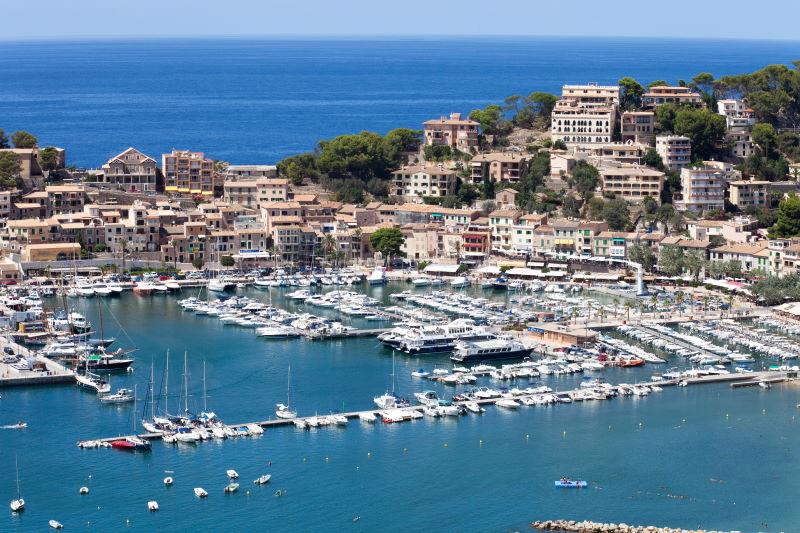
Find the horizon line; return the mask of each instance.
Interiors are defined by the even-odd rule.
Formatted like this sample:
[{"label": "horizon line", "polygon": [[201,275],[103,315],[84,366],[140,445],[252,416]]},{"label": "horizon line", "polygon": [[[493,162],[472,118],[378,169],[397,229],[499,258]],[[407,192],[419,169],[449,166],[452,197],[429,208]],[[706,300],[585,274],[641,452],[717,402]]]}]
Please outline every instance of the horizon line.
[{"label": "horizon line", "polygon": [[511,40],[534,39],[574,39],[579,40],[602,39],[661,40],[712,41],[761,42],[778,42],[793,43],[800,42],[800,38],[728,37],[702,37],[655,35],[594,35],[546,34],[537,35],[525,34],[483,34],[479,35],[461,34],[440,35],[428,34],[312,34],[289,33],[273,35],[251,34],[232,34],[206,35],[196,34],[179,35],[124,35],[120,36],[108,35],[71,35],[48,38],[39,36],[6,38],[0,37],[1,43],[93,42],[159,41],[238,40],[267,41],[312,40],[341,40],[358,41],[381,40],[428,40],[435,41],[458,40]]}]

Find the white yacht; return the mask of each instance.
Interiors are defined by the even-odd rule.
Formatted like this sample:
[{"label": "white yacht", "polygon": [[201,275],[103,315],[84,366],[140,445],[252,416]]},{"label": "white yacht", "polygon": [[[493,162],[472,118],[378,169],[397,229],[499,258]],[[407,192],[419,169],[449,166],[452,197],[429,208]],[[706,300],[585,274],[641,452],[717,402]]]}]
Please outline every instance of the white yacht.
[{"label": "white yacht", "polygon": [[372,285],[383,284],[387,282],[387,278],[385,272],[386,269],[383,267],[376,267],[366,278],[369,284]]},{"label": "white yacht", "polygon": [[450,281],[450,286],[454,288],[463,288],[468,287],[472,284],[469,278],[462,276],[458,276]]},{"label": "white yacht", "polygon": [[213,279],[208,282],[207,289],[214,292],[221,292],[225,291],[226,286],[223,282],[217,279]]},{"label": "white yacht", "polygon": [[299,333],[291,327],[280,325],[267,325],[256,329],[257,336],[269,338],[291,338],[299,336]]},{"label": "white yacht", "polygon": [[392,331],[395,335],[382,335],[379,339],[385,344],[411,354],[451,352],[458,340],[467,340],[471,341],[492,339],[498,335],[497,331],[487,326],[477,326],[472,319],[457,319],[446,325],[425,326],[415,329],[410,329],[402,327]]},{"label": "white yacht", "polygon": [[430,285],[431,281],[429,277],[425,276],[420,276],[412,280],[412,284],[416,287],[422,286],[426,286]]},{"label": "white yacht", "polygon": [[532,348],[527,347],[520,342],[510,337],[503,336],[488,340],[466,341],[460,341],[456,343],[451,360],[458,362],[478,362],[494,360],[521,358],[529,356],[532,352]]}]

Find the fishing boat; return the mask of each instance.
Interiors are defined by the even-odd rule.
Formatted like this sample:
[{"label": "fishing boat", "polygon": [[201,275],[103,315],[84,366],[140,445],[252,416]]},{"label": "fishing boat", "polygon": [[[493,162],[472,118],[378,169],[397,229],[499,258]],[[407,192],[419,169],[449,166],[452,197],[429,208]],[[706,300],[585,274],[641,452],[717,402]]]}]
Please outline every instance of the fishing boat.
[{"label": "fishing boat", "polygon": [[194,491],[195,496],[199,498],[204,498],[208,496],[208,492],[204,489],[199,487],[193,489]]},{"label": "fishing boat", "polygon": [[297,417],[297,412],[291,408],[291,366],[289,366],[287,373],[287,404],[283,404],[281,403],[277,404],[275,412],[277,417],[285,419],[291,419]]},{"label": "fishing boat", "polygon": [[588,486],[587,482],[583,480],[572,480],[567,478],[563,478],[559,480],[554,481],[555,487],[570,488],[584,488]]},{"label": "fishing boat", "polygon": [[227,493],[232,493],[236,491],[238,489],[239,485],[238,483],[230,483],[225,487],[224,492]]},{"label": "fishing boat", "polygon": [[266,474],[268,475],[263,475],[254,481],[254,484],[260,485],[265,484],[269,482],[271,478],[271,475]]},{"label": "fishing boat", "polygon": [[54,529],[61,529],[63,528],[63,524],[55,520],[49,520],[49,526]]},{"label": "fishing boat", "polygon": [[10,507],[13,512],[20,512],[24,510],[25,502],[21,495],[20,491],[19,476],[18,462],[15,458],[16,474],[16,478],[17,498],[10,502]]}]

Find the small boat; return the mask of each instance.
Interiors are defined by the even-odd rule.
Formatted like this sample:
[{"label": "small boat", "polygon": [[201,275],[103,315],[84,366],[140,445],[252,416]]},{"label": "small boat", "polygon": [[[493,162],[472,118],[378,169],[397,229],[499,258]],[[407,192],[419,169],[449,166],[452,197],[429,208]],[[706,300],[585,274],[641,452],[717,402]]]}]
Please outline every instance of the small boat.
[{"label": "small boat", "polygon": [[166,486],[170,486],[172,485],[174,481],[172,477],[165,477],[163,481]]},{"label": "small boat", "polygon": [[239,474],[234,470],[232,469],[230,469],[226,471],[227,476],[231,479],[237,479],[239,478]]},{"label": "small boat", "polygon": [[158,511],[159,507],[157,501],[148,501],[147,504],[148,510],[153,511]]},{"label": "small boat", "polygon": [[133,391],[129,389],[121,388],[116,393],[112,394],[107,394],[99,396],[99,400],[103,403],[124,403],[129,402],[134,400]]},{"label": "small boat", "polygon": [[50,520],[49,522],[49,526],[54,529],[61,529],[63,528],[63,524],[55,520]]},{"label": "small boat", "polygon": [[496,406],[505,408],[510,409],[517,409],[521,404],[516,401],[511,399],[503,399],[499,400],[495,403]]},{"label": "small boat", "polygon": [[758,386],[764,389],[770,389],[771,387],[771,383],[767,381],[762,380],[758,382]]},{"label": "small boat", "polygon": [[375,413],[371,412],[361,412],[363,413],[359,413],[359,419],[362,421],[367,422],[374,423],[376,419],[376,417]]},{"label": "small boat", "polygon": [[21,421],[16,424],[8,426],[4,426],[10,429],[22,429],[27,428],[27,423]]},{"label": "small boat", "polygon": [[265,484],[269,482],[271,478],[271,475],[266,474],[268,475],[263,475],[254,481],[254,484],[259,485]]},{"label": "small boat", "polygon": [[89,491],[88,487],[82,486],[84,487],[80,487],[79,492],[79,494],[84,495],[89,493]]},{"label": "small boat", "polygon": [[429,372],[426,371],[422,368],[418,369],[420,370],[414,371],[410,374],[414,377],[425,377],[429,376]]},{"label": "small boat", "polygon": [[589,485],[586,481],[582,480],[561,479],[554,482],[556,487],[571,488],[583,488]]},{"label": "small boat", "polygon": [[238,489],[239,485],[238,483],[231,483],[225,487],[224,492],[227,493],[232,493],[236,491]]},{"label": "small boat", "polygon": [[199,498],[203,498],[208,496],[208,492],[204,489],[199,487],[193,489],[194,491],[195,496]]},{"label": "small boat", "polygon": [[469,401],[464,403],[464,407],[468,410],[473,413],[479,414],[485,412],[485,408],[481,407],[477,402],[473,401]]}]

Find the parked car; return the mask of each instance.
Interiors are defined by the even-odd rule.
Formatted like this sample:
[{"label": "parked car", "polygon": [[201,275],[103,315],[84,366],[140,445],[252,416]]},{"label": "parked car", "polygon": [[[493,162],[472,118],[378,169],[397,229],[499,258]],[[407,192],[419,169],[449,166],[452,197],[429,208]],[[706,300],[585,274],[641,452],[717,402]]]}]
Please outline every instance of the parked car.
[{"label": "parked car", "polygon": [[15,355],[15,354],[12,348],[7,346],[3,348],[3,350],[4,352],[9,355]]}]

